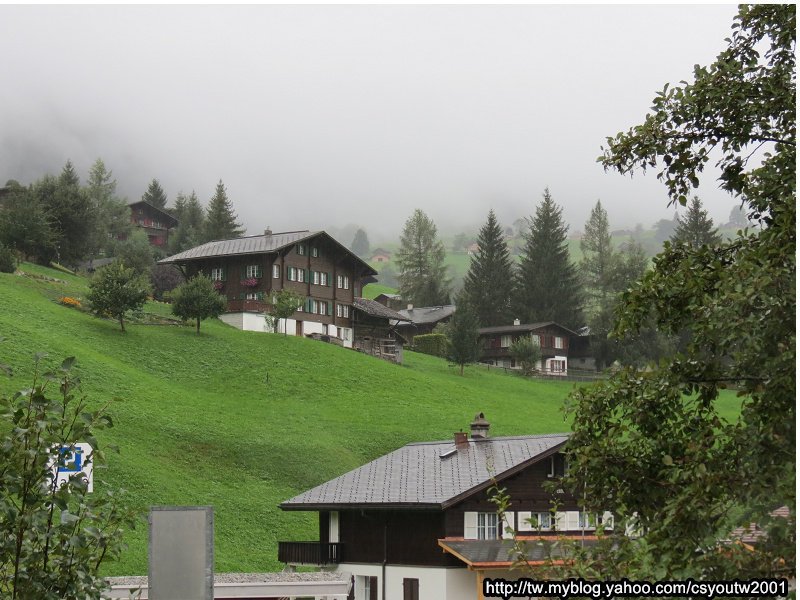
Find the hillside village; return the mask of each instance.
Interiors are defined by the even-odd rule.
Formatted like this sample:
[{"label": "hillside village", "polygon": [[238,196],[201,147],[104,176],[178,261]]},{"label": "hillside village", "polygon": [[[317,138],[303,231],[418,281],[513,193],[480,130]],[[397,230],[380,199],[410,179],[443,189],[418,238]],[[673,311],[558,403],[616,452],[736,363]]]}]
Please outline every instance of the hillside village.
[{"label": "hillside village", "polygon": [[[205,205],[196,192],[169,195],[155,177],[134,202],[117,193],[117,178],[99,157],[83,176],[71,158],[55,173],[8,179],[0,191],[0,533],[0,598],[118,598],[389,600],[602,596],[592,585],[636,584],[638,596],[791,596],[796,584],[796,268],[795,7],[786,5],[743,5],[717,62],[658,94],[643,125],[606,139],[598,163],[621,174],[655,168],[675,214],[649,226],[617,226],[601,200],[594,202],[580,231],[571,231],[564,214],[574,199],[549,186],[536,191],[528,213],[503,222],[488,201],[483,222],[443,234],[425,209],[394,205],[392,216],[407,215],[396,239],[371,235],[369,226],[334,220],[329,228],[307,228],[298,205],[284,201],[280,216],[297,218],[288,231],[239,219],[239,202],[220,178]],[[714,222],[697,188],[710,154],[719,154],[717,182],[734,201],[727,222]],[[588,586],[570,594],[557,586],[578,581]],[[745,581],[758,585],[758,594],[735,587]],[[690,586],[714,585],[714,595]]]}]

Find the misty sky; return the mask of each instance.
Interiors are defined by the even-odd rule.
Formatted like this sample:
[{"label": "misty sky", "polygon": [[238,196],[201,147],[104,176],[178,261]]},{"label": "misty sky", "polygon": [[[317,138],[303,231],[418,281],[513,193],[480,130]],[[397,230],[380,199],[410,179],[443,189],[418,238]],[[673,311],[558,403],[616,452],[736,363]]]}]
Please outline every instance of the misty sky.
[{"label": "misty sky", "polygon": [[[26,184],[48,172],[56,175],[69,157],[83,177],[98,156],[114,171],[120,194],[137,201],[155,176],[173,201],[177,191],[194,191],[206,203],[220,177],[248,231],[341,227],[351,222],[366,226],[372,238],[397,235],[414,208],[423,208],[445,234],[481,224],[492,207],[505,225],[532,212],[547,185],[573,230],[580,230],[598,198],[607,209],[614,229],[671,217],[665,189],[650,172],[630,178],[604,171],[596,161],[606,137],[642,121],[658,88],[691,77],[693,64],[710,64],[725,45],[737,7],[731,5],[616,6],[397,6],[375,5],[347,6],[0,6],[0,184],[12,178]],[[725,222],[736,201],[716,188],[713,169],[706,172],[699,193],[716,222]]]}]

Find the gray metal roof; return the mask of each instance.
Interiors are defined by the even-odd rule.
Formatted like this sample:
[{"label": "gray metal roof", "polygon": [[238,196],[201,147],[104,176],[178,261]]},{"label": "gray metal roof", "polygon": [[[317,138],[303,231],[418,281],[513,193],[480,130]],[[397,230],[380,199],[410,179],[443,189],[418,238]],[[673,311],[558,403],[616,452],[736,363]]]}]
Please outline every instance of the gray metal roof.
[{"label": "gray metal roof", "polygon": [[360,310],[368,315],[385,318],[398,321],[408,321],[408,319],[403,317],[397,312],[374,300],[363,298],[354,298],[353,303],[354,308]]},{"label": "gray metal roof", "polygon": [[398,313],[415,324],[420,324],[435,323],[452,316],[456,309],[456,305],[441,305],[443,306],[421,307],[415,307],[410,310],[405,309],[397,311]]},{"label": "gray metal roof", "polygon": [[[473,565],[477,563],[490,563],[507,564],[519,558],[531,562],[545,561],[549,558],[558,559],[566,558],[570,553],[570,544],[560,544],[556,537],[552,539],[527,540],[516,542],[512,540],[455,540],[445,539],[439,541],[439,545],[462,560],[469,565]],[[593,538],[583,541],[582,546],[593,546],[597,544],[597,540]]]},{"label": "gray metal roof", "polygon": [[336,509],[346,507],[361,507],[388,508],[402,505],[411,508],[445,508],[482,489],[490,486],[493,478],[500,480],[531,464],[548,456],[567,441],[568,433],[531,436],[503,437],[476,440],[470,439],[467,448],[457,450],[453,440],[409,444],[282,503],[280,508],[300,510]]},{"label": "gray metal roof", "polygon": [[297,232],[276,233],[269,235],[260,235],[208,242],[185,251],[163,259],[158,263],[170,263],[202,258],[228,256],[247,254],[270,253],[294,244],[323,232],[319,231],[295,231]]},{"label": "gray metal roof", "polygon": [[578,335],[577,333],[555,322],[550,321],[515,325],[509,325],[489,327],[479,328],[479,335],[502,333],[529,332],[549,326],[555,326],[567,332],[571,335]]}]

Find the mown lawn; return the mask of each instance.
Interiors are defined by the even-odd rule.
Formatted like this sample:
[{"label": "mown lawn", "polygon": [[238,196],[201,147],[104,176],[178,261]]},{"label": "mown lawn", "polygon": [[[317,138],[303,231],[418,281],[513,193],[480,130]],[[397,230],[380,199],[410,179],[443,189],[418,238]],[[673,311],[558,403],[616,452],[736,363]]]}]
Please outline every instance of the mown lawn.
[{"label": "mown lawn", "polygon": [[[96,472],[96,478],[127,489],[132,503],[145,515],[149,505],[214,505],[217,572],[278,570],[277,540],[316,540],[317,532],[312,514],[284,513],[276,507],[281,501],[411,441],[443,439],[466,427],[476,412],[483,411],[492,424],[492,435],[569,431],[561,406],[573,385],[566,382],[537,382],[476,367],[466,369],[464,377],[442,360],[409,352],[402,367],[312,340],[239,331],[216,321],[203,323],[198,337],[191,326],[175,324],[129,324],[127,333],[120,332],[117,324],[58,304],[59,296],[86,297],[85,279],[26,264],[21,267],[27,274],[58,278],[54,281],[0,273],[0,361],[14,367],[13,378],[0,378],[0,391],[7,393],[29,386],[35,352],[48,352],[47,366],[56,366],[64,357],[75,355],[83,391],[96,406],[115,397],[111,411],[117,425],[101,437],[101,443],[119,445],[121,454],[111,454],[107,468]],[[130,547],[120,562],[108,566],[108,575],[147,573],[147,534],[145,521],[125,537]],[[721,400],[727,414],[735,415],[738,403],[732,393]],[[147,306],[148,313],[168,316],[168,306],[156,303]]]}]

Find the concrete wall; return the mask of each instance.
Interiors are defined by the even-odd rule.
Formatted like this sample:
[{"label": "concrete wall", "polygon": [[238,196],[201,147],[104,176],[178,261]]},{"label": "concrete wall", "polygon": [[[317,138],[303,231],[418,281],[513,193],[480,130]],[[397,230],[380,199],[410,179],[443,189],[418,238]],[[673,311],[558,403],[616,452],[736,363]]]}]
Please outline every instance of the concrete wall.
[{"label": "concrete wall", "polygon": [[382,596],[383,590],[381,565],[369,564],[346,563],[338,565],[336,571],[351,572],[355,576],[355,600],[361,600],[365,597],[362,582],[358,576],[376,576],[378,580],[378,600],[403,600],[403,578],[419,579],[419,598],[427,600],[469,600],[476,597],[476,574],[464,568],[419,567],[386,565],[386,598]]},{"label": "concrete wall", "polygon": [[[233,313],[225,313],[219,317],[221,321],[238,329],[246,331],[273,332],[267,328],[263,313],[243,312],[235,312]],[[336,337],[337,333],[337,326],[310,321],[303,321],[303,335],[314,333],[328,335]],[[296,319],[280,319],[277,332],[281,334],[285,332],[293,337],[296,333]],[[349,333],[348,339],[343,342],[343,347],[352,348],[353,342],[353,330],[349,328],[341,328]]]}]

